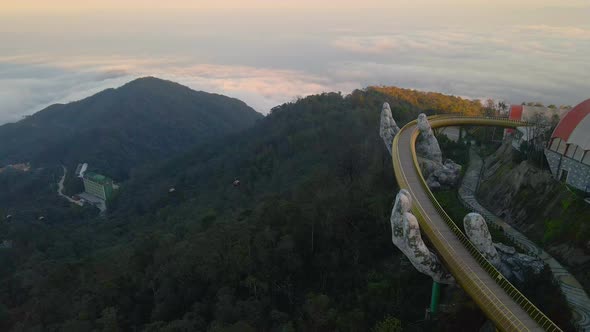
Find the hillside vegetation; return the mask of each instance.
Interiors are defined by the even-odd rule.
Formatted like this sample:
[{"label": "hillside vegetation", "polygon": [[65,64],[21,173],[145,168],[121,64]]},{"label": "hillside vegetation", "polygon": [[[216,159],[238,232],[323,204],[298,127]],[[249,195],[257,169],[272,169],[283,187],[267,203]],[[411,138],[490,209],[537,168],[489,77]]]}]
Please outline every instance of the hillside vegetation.
[{"label": "hillside vegetation", "polygon": [[407,104],[416,106],[426,110],[435,110],[439,113],[457,113],[465,115],[480,115],[484,112],[484,108],[480,101],[476,100],[471,100],[459,97],[446,95],[436,92],[429,92],[393,87],[379,87],[375,86],[368,89],[387,95],[396,100],[402,105]]},{"label": "hillside vegetation", "polygon": [[[397,326],[426,326],[422,320],[429,301],[430,287],[429,278],[415,271],[390,242],[389,215],[396,190],[390,159],[378,134],[380,109],[384,101],[391,103],[394,116],[401,126],[422,112],[433,113],[432,104],[419,100],[411,101],[371,88],[345,96],[329,92],[275,107],[269,115],[244,132],[208,142],[175,159],[147,164],[125,183],[106,220],[87,219],[83,222],[22,227],[14,224],[2,224],[0,231],[15,238],[26,236],[27,243],[15,242],[15,249],[0,251],[0,327],[7,330],[24,329],[90,331],[144,330],[149,331],[362,331],[373,330],[386,331]],[[459,310],[437,325],[438,330],[454,331],[458,325],[469,330],[477,330],[485,320],[482,314],[468,305],[459,308],[468,308],[468,314]],[[231,184],[236,178],[242,183],[237,188]],[[410,96],[416,92],[399,89]]]},{"label": "hillside vegetation", "polygon": [[0,126],[0,166],[14,163],[29,162],[35,166],[65,164],[72,171],[79,162],[88,162],[93,169],[119,180],[127,179],[131,170],[146,163],[171,157],[200,143],[207,143],[224,135],[242,130],[250,126],[263,116],[238,99],[192,90],[176,83],[151,77],[146,77],[131,82],[117,89],[109,89],[82,100],[64,105],[56,104],[18,122]]},{"label": "hillside vegetation", "polygon": [[[15,223],[26,222],[24,223],[37,222],[39,218],[43,217],[45,222],[68,222],[84,220],[97,214],[94,207],[80,207],[76,205],[68,203],[64,198],[57,196],[57,175],[61,168],[55,168],[38,168],[25,172],[14,170],[0,172],[0,217],[0,222],[4,222],[7,215],[11,215],[11,221]],[[6,234],[0,232],[0,241],[4,239]]]}]

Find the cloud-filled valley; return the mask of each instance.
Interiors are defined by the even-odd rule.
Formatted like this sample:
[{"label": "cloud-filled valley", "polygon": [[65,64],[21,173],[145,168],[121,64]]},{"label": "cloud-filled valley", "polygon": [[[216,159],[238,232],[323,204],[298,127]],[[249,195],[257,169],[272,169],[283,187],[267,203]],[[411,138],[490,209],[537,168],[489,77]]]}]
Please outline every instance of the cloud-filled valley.
[{"label": "cloud-filled valley", "polygon": [[[301,25],[301,21],[286,20],[275,23],[261,23],[244,26],[208,22],[215,28],[210,31],[195,28],[206,26],[204,22],[180,21],[178,25],[186,24],[185,31],[169,39],[165,33],[150,35],[149,27],[139,39],[136,32],[143,31],[141,26],[116,34],[112,31],[96,32],[92,39],[59,39],[63,31],[47,31],[43,36],[54,41],[51,47],[33,48],[9,34],[1,49],[4,55],[0,59],[0,123],[12,122],[54,103],[61,103],[81,99],[106,88],[119,86],[137,77],[151,75],[179,82],[195,89],[224,94],[241,99],[262,113],[267,113],[272,107],[304,95],[329,91],[347,92],[370,85],[387,85],[435,91],[474,98],[494,98],[516,103],[531,101],[558,104],[575,104],[588,97],[588,74],[590,66],[586,56],[590,51],[590,27],[529,21],[475,26],[432,24],[424,25],[381,22],[372,26],[343,25],[328,21],[323,30],[318,28],[319,20],[312,16],[310,26]],[[76,40],[86,52],[64,52]],[[281,33],[265,35],[264,31],[274,24]],[[173,26],[165,26],[164,31],[172,31]],[[319,32],[310,33],[312,27]]]}]

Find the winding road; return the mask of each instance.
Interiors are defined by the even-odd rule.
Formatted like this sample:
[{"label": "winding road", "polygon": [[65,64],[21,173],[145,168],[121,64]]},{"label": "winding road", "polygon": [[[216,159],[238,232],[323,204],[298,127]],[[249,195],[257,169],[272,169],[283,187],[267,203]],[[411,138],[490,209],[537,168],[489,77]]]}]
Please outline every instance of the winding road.
[{"label": "winding road", "polygon": [[74,200],[68,196],[64,194],[63,195],[64,184],[65,178],[67,174],[67,169],[66,167],[62,165],[62,166],[64,173],[59,182],[58,183],[58,192],[57,190],[58,195],[59,195],[66,199],[70,202],[76,204],[80,206],[84,206],[82,205],[84,204],[78,201]]},{"label": "winding road", "polygon": [[[487,261],[447,215],[429,190],[419,168],[415,146],[419,132],[415,121],[407,124],[394,138],[392,148],[392,159],[396,179],[401,189],[408,189],[415,203],[412,210],[418,220],[423,234],[427,236],[442,260],[460,285],[470,296],[497,328],[506,331],[562,331],[558,327],[527,299]],[[528,124],[501,118],[493,118],[450,116],[436,116],[428,118],[432,128],[461,125],[474,125],[511,127],[524,126]]]}]

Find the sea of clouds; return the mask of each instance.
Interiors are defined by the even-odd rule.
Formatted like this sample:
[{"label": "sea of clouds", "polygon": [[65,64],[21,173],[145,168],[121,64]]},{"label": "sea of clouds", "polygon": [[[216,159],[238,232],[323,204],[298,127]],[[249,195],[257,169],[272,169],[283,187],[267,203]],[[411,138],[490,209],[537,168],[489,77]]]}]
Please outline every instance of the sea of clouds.
[{"label": "sea of clouds", "polygon": [[116,87],[136,78],[149,75],[175,81],[195,89],[224,94],[241,99],[262,113],[268,113],[271,108],[300,96],[330,91],[348,92],[371,85],[388,85],[434,91],[473,98],[493,98],[515,103],[530,101],[557,104],[575,104],[590,97],[590,60],[590,27],[544,22],[513,22],[491,25],[450,25],[394,24],[389,22],[363,27],[364,20],[351,24],[314,18],[281,19],[279,23],[251,22],[246,26],[225,22],[217,23],[217,18],[206,17],[208,23],[188,21],[179,29],[182,16],[176,26],[167,21],[146,20],[129,27],[123,20],[107,25],[99,19],[74,21],[66,34],[63,28],[39,32],[32,27],[11,31],[0,31],[4,41],[0,46],[0,123],[13,122],[55,103],[65,103],[86,97],[107,88]]}]

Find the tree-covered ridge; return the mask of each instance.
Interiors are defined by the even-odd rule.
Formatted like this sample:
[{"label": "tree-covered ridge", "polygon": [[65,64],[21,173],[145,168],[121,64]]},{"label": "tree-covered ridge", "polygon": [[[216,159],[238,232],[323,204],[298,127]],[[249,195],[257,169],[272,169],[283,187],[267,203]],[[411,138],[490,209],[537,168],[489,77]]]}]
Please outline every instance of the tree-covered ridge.
[{"label": "tree-covered ridge", "polygon": [[[169,331],[381,331],[397,326],[432,329],[423,319],[430,295],[430,280],[415,270],[391,244],[389,218],[396,188],[391,161],[378,134],[380,109],[384,101],[389,102],[399,126],[416,117],[419,112],[432,110],[368,88],[345,96],[333,92],[311,96],[273,108],[272,113],[244,131],[197,147],[185,154],[167,161],[146,164],[125,182],[106,219],[89,219],[53,225],[24,223],[0,224],[0,232],[16,239],[14,249],[0,252],[0,328],[8,330],[124,331],[128,330]],[[452,297],[458,308],[436,324],[439,331],[477,330],[484,321],[483,315],[458,293]],[[236,178],[242,183],[238,188],[231,184]]]},{"label": "tree-covered ridge", "polygon": [[483,106],[479,100],[471,100],[455,96],[451,96],[436,92],[427,92],[416,90],[399,88],[395,87],[373,86],[366,89],[379,92],[389,96],[401,102],[404,102],[427,111],[435,111],[439,113],[458,113],[466,115],[481,115],[483,112]]},{"label": "tree-covered ridge", "polygon": [[240,100],[190,89],[179,84],[151,77],[136,79],[117,89],[109,89],[82,100],[64,105],[56,104],[18,122],[0,126],[0,165],[24,162],[30,162],[34,165],[46,165],[65,164],[72,172],[78,162],[88,162],[93,168],[118,180],[126,179],[130,171],[144,163],[171,157],[194,146],[246,128],[263,117]]},{"label": "tree-covered ridge", "polygon": [[[135,206],[136,212],[152,209],[159,204],[167,204],[167,189],[173,187],[181,193],[192,197],[200,195],[204,188],[224,188],[230,191],[225,185],[237,177],[245,179],[244,186],[253,193],[280,192],[296,183],[298,178],[306,175],[302,170],[312,166],[321,166],[333,172],[348,172],[350,177],[358,176],[359,170],[358,163],[365,158],[367,138],[377,137],[379,110],[384,101],[393,106],[394,116],[400,126],[414,119],[422,112],[433,114],[438,112],[424,96],[422,102],[415,102],[369,88],[364,90],[356,90],[345,96],[338,93],[327,93],[311,96],[275,107],[267,117],[244,133],[215,144],[203,145],[180,160],[172,160],[156,169],[147,170],[128,183],[134,189],[123,192],[118,204],[124,210]],[[201,203],[210,200],[209,192],[204,192],[203,197],[197,198]],[[474,105],[470,112],[477,112],[480,102],[470,102]],[[273,171],[279,171],[281,176],[265,177]],[[463,99],[436,94],[451,101]],[[392,91],[407,91],[411,93],[421,93],[392,87]],[[149,197],[132,194],[140,191]],[[222,156],[234,156],[229,162]],[[348,165],[337,165],[345,160]],[[258,188],[250,188],[255,183]]]}]

